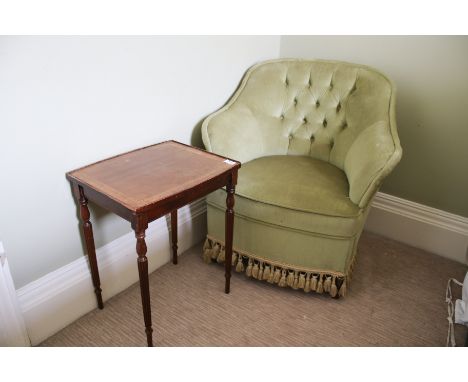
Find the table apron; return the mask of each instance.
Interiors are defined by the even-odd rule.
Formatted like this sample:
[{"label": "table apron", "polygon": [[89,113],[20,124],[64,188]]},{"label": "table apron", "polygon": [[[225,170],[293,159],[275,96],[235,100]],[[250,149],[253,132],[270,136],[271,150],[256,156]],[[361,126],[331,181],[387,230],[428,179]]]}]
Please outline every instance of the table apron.
[{"label": "table apron", "polygon": [[137,218],[135,217],[145,215],[148,223],[149,223],[174,211],[227,185],[230,181],[232,176],[234,175],[232,171],[228,171],[222,175],[194,187],[179,194],[157,202],[153,205],[147,206],[138,211],[132,211],[113,199],[89,186],[80,182],[73,180],[74,183],[83,188],[86,198],[98,205],[132,223]]},{"label": "table apron", "polygon": [[117,202],[105,195],[84,184],[77,182],[78,185],[82,187],[84,191],[85,197],[101,207],[105,208],[107,210],[116,214],[126,220],[130,222],[132,221],[134,214],[130,209],[128,209],[121,204]]}]

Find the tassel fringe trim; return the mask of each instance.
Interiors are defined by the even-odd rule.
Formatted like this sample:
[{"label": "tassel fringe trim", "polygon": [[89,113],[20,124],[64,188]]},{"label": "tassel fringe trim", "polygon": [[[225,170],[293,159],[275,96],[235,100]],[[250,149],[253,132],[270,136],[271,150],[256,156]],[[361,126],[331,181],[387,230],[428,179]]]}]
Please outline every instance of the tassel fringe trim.
[{"label": "tassel fringe trim", "polygon": [[[301,289],[307,293],[313,291],[320,294],[327,293],[332,297],[336,298],[346,296],[352,273],[356,260],[356,255],[351,261],[346,274],[338,272],[313,270],[296,268],[287,264],[281,264],[258,258],[250,254],[233,249],[232,260],[232,266],[235,266],[236,272],[245,272],[246,276],[265,281],[283,287],[289,287],[296,290]],[[213,261],[220,263],[225,263],[225,252],[224,243],[220,242],[213,238],[207,237],[203,247],[203,258],[206,263],[210,263]]]}]

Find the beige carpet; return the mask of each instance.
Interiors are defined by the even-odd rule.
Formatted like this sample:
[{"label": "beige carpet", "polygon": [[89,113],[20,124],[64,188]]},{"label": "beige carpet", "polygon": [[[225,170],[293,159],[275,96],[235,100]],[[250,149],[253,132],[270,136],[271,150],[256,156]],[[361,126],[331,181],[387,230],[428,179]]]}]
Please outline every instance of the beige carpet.
[{"label": "beige carpet", "polygon": [[[179,265],[166,264],[150,276],[154,336],[155,344],[161,346],[445,346],[447,330],[447,309],[444,301],[446,284],[448,277],[463,279],[466,269],[465,265],[365,232],[360,243],[357,263],[348,296],[338,300],[326,296],[285,289],[247,278],[244,274],[233,273],[230,296],[223,293],[224,279],[222,266],[217,264],[205,265],[202,260],[201,244],[188,251],[180,257]],[[146,346],[141,306],[139,286],[136,284],[105,303],[104,311],[94,310],[44,342],[41,346]],[[458,326],[456,334],[458,344],[464,345],[465,328]],[[455,296],[460,296],[459,288],[455,287]]]}]

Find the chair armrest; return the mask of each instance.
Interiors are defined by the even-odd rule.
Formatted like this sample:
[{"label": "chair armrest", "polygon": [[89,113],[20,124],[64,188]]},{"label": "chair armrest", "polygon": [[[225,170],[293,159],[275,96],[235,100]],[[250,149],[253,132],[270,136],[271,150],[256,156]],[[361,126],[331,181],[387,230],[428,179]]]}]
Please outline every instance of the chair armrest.
[{"label": "chair armrest", "polygon": [[259,122],[253,110],[246,104],[241,102],[237,102],[246,85],[251,72],[257,67],[254,64],[245,74],[237,90],[225,106],[208,116],[203,122],[201,130],[203,142],[207,151],[213,152],[239,161],[243,163],[262,156],[264,149],[263,139],[259,126]]},{"label": "chair armrest", "polygon": [[243,105],[238,105],[231,107],[231,102],[229,104],[207,117],[204,121],[201,129],[203,142],[207,151],[213,152],[242,162],[247,162],[260,156],[263,151],[262,139],[256,118],[248,107]]},{"label": "chair armrest", "polygon": [[390,123],[386,121],[378,121],[360,132],[348,151],[344,163],[344,169],[347,176],[350,188],[349,195],[351,201],[363,208],[367,206],[370,201],[379,188],[386,176],[391,172],[401,159],[402,151],[396,130],[393,117]]}]

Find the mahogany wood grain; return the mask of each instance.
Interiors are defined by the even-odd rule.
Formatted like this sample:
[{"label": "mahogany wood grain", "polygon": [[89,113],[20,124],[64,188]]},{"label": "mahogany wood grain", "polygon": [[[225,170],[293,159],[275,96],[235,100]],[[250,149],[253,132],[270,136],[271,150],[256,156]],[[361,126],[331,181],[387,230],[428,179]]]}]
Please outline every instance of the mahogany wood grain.
[{"label": "mahogany wood grain", "polygon": [[232,256],[233,234],[234,214],[233,210],[234,204],[234,199],[235,187],[233,183],[232,177],[231,177],[226,187],[226,207],[227,207],[225,215],[225,292],[226,294],[230,293],[230,283],[232,263]]},{"label": "mahogany wood grain", "polygon": [[135,213],[150,208],[158,202],[167,198],[173,198],[180,193],[197,186],[216,177],[221,173],[229,173],[234,165],[225,162],[224,158],[203,151],[174,141],[169,141],[136,150],[83,167],[67,174],[73,178],[108,196]]},{"label": "mahogany wood grain", "polygon": [[98,267],[88,205],[88,199],[108,210],[115,213],[130,222],[135,233],[137,258],[143,313],[148,346],[153,346],[151,310],[148,275],[147,248],[145,238],[145,232],[150,222],[171,212],[171,222],[172,262],[177,265],[178,236],[177,231],[177,209],[206,195],[226,185],[227,194],[226,203],[226,245],[225,292],[229,294],[230,286],[234,214],[233,216],[234,193],[240,163],[224,157],[174,141],[167,141],[109,158],[67,173],[67,179],[71,182],[79,205],[92,277],[99,308],[103,308]]},{"label": "mahogany wood grain", "polygon": [[90,213],[88,207],[88,201],[84,194],[83,188],[78,185],[78,192],[74,192],[78,196],[78,200],[80,207],[80,215],[82,220],[82,224],[85,241],[91,272],[92,279],[99,309],[103,309],[102,290],[100,286],[100,279],[97,262],[95,250],[95,246],[92,227],[92,223],[90,221]]},{"label": "mahogany wood grain", "polygon": [[178,214],[177,209],[176,209],[171,212],[171,236],[172,246],[173,256],[172,260],[175,265],[178,263],[178,253],[177,255],[178,247],[178,223],[177,218],[178,220]]},{"label": "mahogany wood grain", "polygon": [[152,324],[151,311],[149,287],[148,262],[146,255],[147,251],[147,247],[145,239],[145,232],[148,226],[146,216],[140,215],[135,217],[132,227],[135,231],[136,243],[136,251],[138,255],[137,262],[139,275],[141,296],[144,319],[145,326],[145,330],[147,337],[147,343],[149,347],[153,347],[152,331],[153,333]]}]

